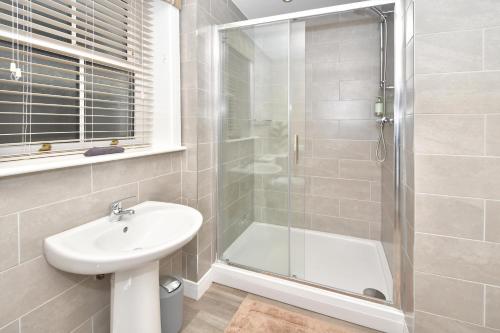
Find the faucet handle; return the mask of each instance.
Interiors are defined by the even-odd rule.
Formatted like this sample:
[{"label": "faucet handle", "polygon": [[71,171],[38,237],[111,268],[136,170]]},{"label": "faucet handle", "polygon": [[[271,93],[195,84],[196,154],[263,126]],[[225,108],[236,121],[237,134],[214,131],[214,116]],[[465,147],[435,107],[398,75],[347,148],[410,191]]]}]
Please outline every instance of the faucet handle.
[{"label": "faucet handle", "polygon": [[137,196],[133,195],[135,196],[131,196],[120,199],[112,202],[111,204],[111,208],[113,209],[117,208],[121,208],[121,205],[122,201],[129,199],[135,198]]}]

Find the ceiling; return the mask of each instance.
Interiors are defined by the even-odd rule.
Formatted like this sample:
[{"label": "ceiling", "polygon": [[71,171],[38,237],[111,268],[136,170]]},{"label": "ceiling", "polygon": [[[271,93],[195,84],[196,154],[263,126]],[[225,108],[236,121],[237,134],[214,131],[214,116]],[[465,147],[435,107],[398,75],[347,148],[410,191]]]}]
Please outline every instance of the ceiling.
[{"label": "ceiling", "polygon": [[287,4],[281,0],[232,0],[234,3],[242,12],[249,19],[264,17],[300,11],[343,4],[357,2],[362,0],[293,0]]}]

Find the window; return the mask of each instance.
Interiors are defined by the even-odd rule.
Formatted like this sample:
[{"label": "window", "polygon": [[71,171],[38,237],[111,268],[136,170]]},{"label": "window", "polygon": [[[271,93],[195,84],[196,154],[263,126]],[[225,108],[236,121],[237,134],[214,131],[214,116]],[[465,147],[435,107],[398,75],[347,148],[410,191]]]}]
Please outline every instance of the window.
[{"label": "window", "polygon": [[151,137],[153,100],[152,89],[152,5],[151,0],[0,0],[0,160],[7,160],[79,152],[94,146],[106,146],[118,140],[121,146],[151,146]]}]

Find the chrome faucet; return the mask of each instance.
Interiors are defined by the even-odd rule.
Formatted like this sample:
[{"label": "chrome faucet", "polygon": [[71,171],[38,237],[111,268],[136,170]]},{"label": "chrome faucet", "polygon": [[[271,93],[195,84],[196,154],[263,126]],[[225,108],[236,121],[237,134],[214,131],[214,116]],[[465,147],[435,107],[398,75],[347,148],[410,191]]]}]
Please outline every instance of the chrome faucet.
[{"label": "chrome faucet", "polygon": [[135,198],[135,196],[130,196],[132,197],[128,197],[112,202],[111,207],[110,218],[110,222],[114,222],[121,221],[123,216],[126,215],[132,215],[136,213],[133,209],[129,209],[125,210],[122,207],[122,201],[133,198]]}]

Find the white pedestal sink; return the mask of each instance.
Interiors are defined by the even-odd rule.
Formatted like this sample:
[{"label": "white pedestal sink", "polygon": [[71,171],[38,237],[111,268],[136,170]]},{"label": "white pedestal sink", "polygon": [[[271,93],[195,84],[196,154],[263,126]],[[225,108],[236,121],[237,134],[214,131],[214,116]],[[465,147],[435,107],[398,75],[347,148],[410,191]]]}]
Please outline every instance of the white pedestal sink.
[{"label": "white pedestal sink", "polygon": [[45,256],[50,264],[57,268],[71,273],[95,275],[99,274],[114,273],[112,279],[111,308],[111,333],[161,333],[159,295],[159,259],[176,251],[186,244],[195,236],[202,224],[202,216],[196,209],[181,205],[157,202],[145,202],[134,207],[135,215],[125,216],[120,222],[110,222],[108,216],[47,238],[44,243]]}]

